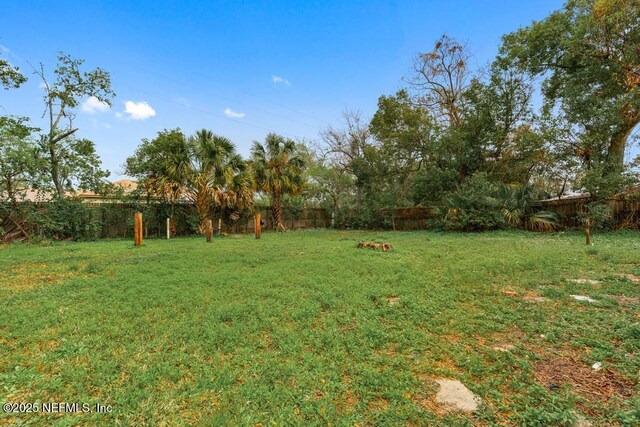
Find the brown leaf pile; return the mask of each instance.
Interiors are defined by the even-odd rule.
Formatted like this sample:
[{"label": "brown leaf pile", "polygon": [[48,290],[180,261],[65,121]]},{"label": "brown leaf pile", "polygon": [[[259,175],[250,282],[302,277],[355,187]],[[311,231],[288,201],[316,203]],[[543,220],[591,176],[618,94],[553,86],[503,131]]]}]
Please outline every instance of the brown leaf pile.
[{"label": "brown leaf pile", "polygon": [[629,398],[634,394],[634,383],[610,369],[605,368],[598,370],[586,365],[575,357],[568,355],[557,355],[538,362],[535,366],[535,379],[546,387],[563,386],[569,385],[574,393],[588,400],[605,402],[614,397]]}]

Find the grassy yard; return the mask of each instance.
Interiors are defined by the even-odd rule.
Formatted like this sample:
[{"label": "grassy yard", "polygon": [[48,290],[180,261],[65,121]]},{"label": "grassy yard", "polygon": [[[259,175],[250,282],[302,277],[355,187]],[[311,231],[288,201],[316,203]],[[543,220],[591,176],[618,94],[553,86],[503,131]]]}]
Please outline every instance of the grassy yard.
[{"label": "grassy yard", "polygon": [[[118,425],[467,425],[572,425],[579,414],[595,424],[640,424],[640,233],[594,235],[595,245],[587,249],[580,234],[487,233],[464,234],[309,231],[282,234],[266,233],[258,242],[250,236],[216,238],[208,245],[203,238],[146,241],[142,248],[134,248],[131,241],[55,244],[48,246],[12,245],[0,247],[0,401],[5,402],[72,402],[111,405],[111,413],[0,414],[0,423]],[[451,412],[435,400],[438,378],[458,379],[484,400],[474,416]],[[392,242],[391,253],[356,248],[358,240]],[[573,300],[572,294],[590,296],[596,303]],[[591,369],[595,362],[602,362],[602,370]]]}]

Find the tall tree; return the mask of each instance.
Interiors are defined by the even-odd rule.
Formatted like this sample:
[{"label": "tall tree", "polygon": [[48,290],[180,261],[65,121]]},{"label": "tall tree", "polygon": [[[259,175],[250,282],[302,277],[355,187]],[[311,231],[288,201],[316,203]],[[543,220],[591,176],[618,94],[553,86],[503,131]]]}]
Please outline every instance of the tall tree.
[{"label": "tall tree", "polygon": [[251,179],[246,162],[235,152],[235,147],[231,141],[206,129],[200,130],[188,138],[178,129],[160,131],[157,137],[151,140],[144,139],[133,156],[128,158],[125,165],[126,172],[140,180],[140,186],[151,196],[162,197],[173,205],[180,199],[185,199],[194,204],[199,218],[198,231],[204,233],[206,222],[215,210],[230,209],[243,209],[253,206],[253,192]]},{"label": "tall tree", "polygon": [[306,165],[294,141],[270,132],[266,137],[264,145],[256,141],[252,147],[251,156],[257,187],[271,196],[273,220],[276,228],[287,231],[282,221],[282,198],[284,194],[294,195],[300,193],[304,186],[304,176],[303,172]]},{"label": "tall tree", "polygon": [[187,164],[184,159],[176,158],[169,170],[172,174],[183,175],[182,168],[186,167],[186,182],[185,195],[194,203],[200,219],[199,232],[204,233],[206,222],[216,208],[220,209],[233,207],[242,209],[252,205],[253,199],[251,183],[246,164],[240,155],[236,153],[235,147],[231,141],[208,130],[203,129],[198,131],[188,139],[190,160]]},{"label": "tall tree", "polygon": [[378,109],[370,122],[370,131],[381,144],[382,148],[389,157],[394,159],[405,171],[420,169],[423,162],[433,159],[434,145],[436,141],[435,134],[437,130],[429,110],[425,106],[413,104],[407,90],[400,90],[393,96],[381,96],[378,101]]},{"label": "tall tree", "polygon": [[344,126],[340,128],[329,126],[321,132],[320,136],[324,143],[323,151],[324,157],[330,159],[330,161],[344,171],[353,174],[353,164],[354,160],[362,157],[366,149],[372,145],[372,136],[368,124],[362,117],[359,112],[353,111],[346,111],[342,114]]},{"label": "tall tree", "polygon": [[189,148],[186,137],[180,128],[160,131],[157,136],[150,140],[145,138],[132,156],[126,159],[124,167],[127,174],[138,179],[138,187],[146,193],[147,199],[158,197],[170,203],[172,208],[172,216],[175,204],[184,191],[187,176],[190,169],[190,161]]},{"label": "tall tree", "polygon": [[74,175],[88,177],[88,175],[100,171],[95,166],[97,157],[92,145],[85,140],[75,140],[72,136],[79,130],[73,127],[73,121],[75,117],[75,111],[83,97],[94,97],[101,102],[111,105],[111,98],[116,95],[111,89],[109,73],[99,68],[86,72],[81,71],[83,60],[75,59],[65,54],[60,54],[55,72],[55,81],[48,80],[42,63],[36,73],[42,81],[45,92],[44,98],[45,108],[44,114],[48,120],[48,129],[41,136],[41,145],[48,161],[48,170],[58,198],[65,199],[65,190],[71,183],[67,178]]},{"label": "tall tree", "polygon": [[531,102],[534,87],[527,75],[497,60],[486,79],[474,78],[464,95],[465,99],[465,118],[462,127],[468,153],[477,149],[475,160],[466,155],[472,162],[467,164],[471,173],[475,170],[485,170],[493,181],[511,185],[523,185],[529,182],[533,170],[544,158],[544,140],[538,128],[538,119],[533,113]]},{"label": "tall tree", "polygon": [[324,143],[323,151],[325,159],[343,175],[342,179],[343,183],[350,183],[353,187],[355,205],[353,211],[344,213],[351,217],[346,224],[359,227],[366,226],[381,226],[381,209],[397,203],[398,199],[402,197],[402,191],[396,191],[397,175],[403,161],[394,159],[390,153],[383,152],[380,142],[374,137],[372,125],[364,120],[358,112],[346,111],[343,115],[342,127],[331,126],[321,132],[321,137]]},{"label": "tall tree", "polygon": [[355,179],[353,175],[314,150],[307,147],[301,147],[305,150],[304,156],[306,167],[306,183],[304,191],[302,195],[305,201],[324,208],[331,210],[335,224],[336,223],[344,224],[345,214],[349,214],[353,206],[356,194]]},{"label": "tall tree", "polygon": [[414,60],[413,74],[406,80],[415,93],[414,101],[430,110],[438,120],[452,126],[460,126],[462,118],[462,95],[469,83],[469,63],[470,55],[466,46],[444,34],[436,43],[432,51],[418,54]]},{"label": "tall tree", "polygon": [[504,37],[501,53],[505,58],[528,72],[545,77],[543,88],[547,111],[559,106],[568,126],[579,126],[582,131],[582,147],[576,152],[587,160],[599,160],[605,165],[602,169],[604,174],[618,174],[623,171],[625,151],[633,131],[640,122],[640,3],[636,0],[569,0],[562,9],[543,19]]}]

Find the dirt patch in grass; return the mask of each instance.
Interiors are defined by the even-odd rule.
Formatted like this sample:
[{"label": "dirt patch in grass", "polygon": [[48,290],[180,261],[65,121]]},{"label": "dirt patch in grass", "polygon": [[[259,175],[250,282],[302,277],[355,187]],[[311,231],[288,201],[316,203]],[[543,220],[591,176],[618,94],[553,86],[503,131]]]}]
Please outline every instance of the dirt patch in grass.
[{"label": "dirt patch in grass", "polygon": [[79,270],[75,271],[67,270],[60,271],[55,269],[52,265],[41,263],[23,263],[12,267],[4,278],[0,279],[0,288],[13,291],[29,291],[39,286],[46,285],[60,284],[72,278],[79,277],[84,277],[88,279],[89,275],[83,273]]},{"label": "dirt patch in grass", "polygon": [[451,412],[449,407],[436,401],[436,395],[439,389],[436,380],[441,377],[435,375],[418,375],[417,377],[421,380],[422,384],[423,392],[417,393],[410,398],[416,405],[426,409],[440,418],[444,417]]},{"label": "dirt patch in grass", "polygon": [[392,306],[400,303],[400,298],[396,296],[387,296],[387,298],[388,304]]},{"label": "dirt patch in grass", "polygon": [[460,335],[454,334],[444,334],[446,335],[441,335],[440,338],[445,341],[454,344],[459,344],[462,339]]},{"label": "dirt patch in grass", "polygon": [[360,402],[360,398],[358,392],[352,389],[351,386],[352,381],[350,377],[346,372],[342,372],[341,376],[342,380],[342,384],[344,387],[344,391],[342,392],[341,399],[336,404],[336,409],[338,413],[342,413],[346,414],[353,413],[357,407]]},{"label": "dirt patch in grass", "polygon": [[511,290],[504,290],[500,292],[503,293],[501,294],[508,296],[514,297],[518,297],[519,296],[518,292]]},{"label": "dirt patch in grass", "polygon": [[640,284],[640,277],[632,274],[621,274],[619,276],[628,280],[634,284]]},{"label": "dirt patch in grass", "polygon": [[555,355],[542,360],[535,365],[535,377],[537,381],[546,387],[552,389],[569,385],[573,393],[582,397],[589,401],[606,402],[615,397],[623,398],[630,398],[634,393],[634,383],[610,369],[605,369],[596,370],[582,362],[579,358],[573,355]]},{"label": "dirt patch in grass", "polygon": [[449,412],[447,407],[435,401],[435,393],[429,396],[421,395],[417,395],[412,399],[414,403],[426,409],[440,418],[444,417]]},{"label": "dirt patch in grass", "polygon": [[605,295],[608,297],[616,300],[619,304],[624,305],[635,305],[640,304],[640,298],[638,297],[629,297],[622,295]]},{"label": "dirt patch in grass", "polygon": [[389,406],[389,402],[385,399],[381,397],[376,397],[375,399],[367,403],[367,406],[373,411],[385,411],[387,410]]}]

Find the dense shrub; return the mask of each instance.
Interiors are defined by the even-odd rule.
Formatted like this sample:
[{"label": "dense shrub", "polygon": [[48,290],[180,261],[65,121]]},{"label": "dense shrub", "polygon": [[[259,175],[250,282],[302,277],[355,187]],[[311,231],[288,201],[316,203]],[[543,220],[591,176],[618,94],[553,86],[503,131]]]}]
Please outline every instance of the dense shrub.
[{"label": "dense shrub", "polygon": [[533,202],[541,198],[541,194],[532,186],[526,185],[522,185],[518,187],[500,186],[497,196],[502,204],[501,211],[507,224],[515,228],[520,228],[535,231],[549,231],[553,230],[558,226],[559,220],[559,216],[553,212],[534,208]]},{"label": "dense shrub", "polygon": [[587,219],[591,229],[600,231],[613,229],[615,225],[615,219],[613,215],[612,207],[604,203],[594,202],[586,204],[586,210],[579,214],[579,219],[581,223],[586,225]]},{"label": "dense shrub", "polygon": [[446,230],[459,231],[483,231],[504,228],[506,224],[501,208],[502,202],[496,197],[498,190],[497,185],[489,181],[485,173],[479,173],[472,176],[467,180],[455,191],[445,198],[442,210],[443,216],[443,225]]},{"label": "dense shrub", "polygon": [[428,206],[439,203],[444,195],[455,191],[459,177],[457,171],[450,169],[428,168],[422,168],[416,175],[415,181],[413,183],[413,198],[415,203],[425,206]]},{"label": "dense shrub", "polygon": [[93,240],[98,237],[101,229],[101,223],[95,219],[94,212],[81,201],[77,200],[72,200],[61,199],[38,205],[33,205],[27,214],[27,222],[37,236],[61,240],[69,239],[76,240]]}]

